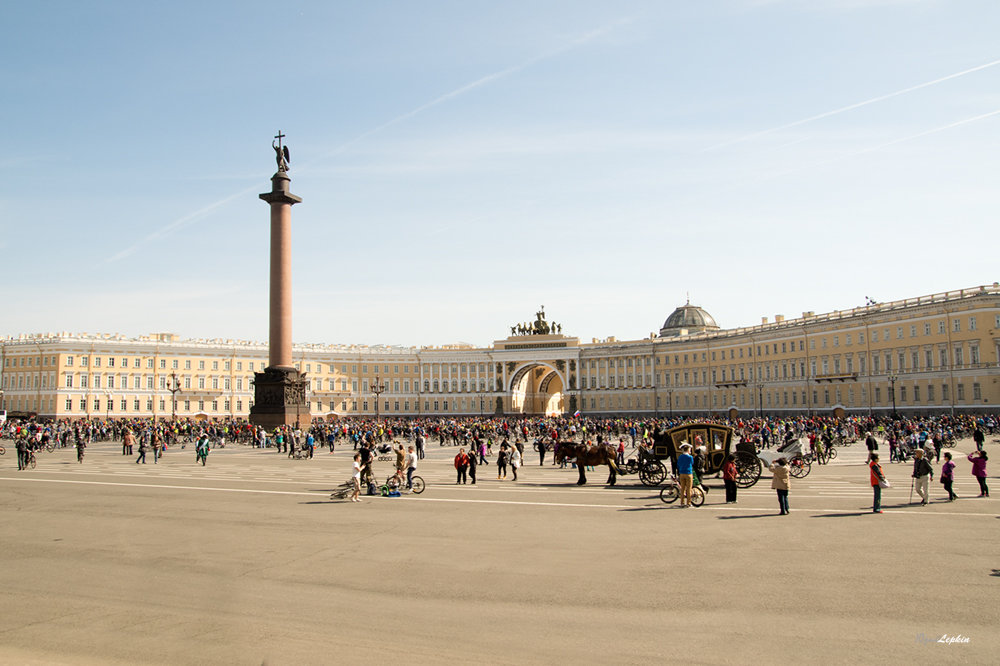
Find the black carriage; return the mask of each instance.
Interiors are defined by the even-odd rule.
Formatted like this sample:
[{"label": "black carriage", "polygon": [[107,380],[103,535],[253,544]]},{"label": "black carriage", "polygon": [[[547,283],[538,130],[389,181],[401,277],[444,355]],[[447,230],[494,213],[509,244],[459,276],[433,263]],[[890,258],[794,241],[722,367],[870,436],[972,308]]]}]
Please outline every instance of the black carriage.
[{"label": "black carriage", "polygon": [[703,475],[719,473],[731,449],[734,431],[731,427],[713,423],[701,422],[691,422],[654,434],[652,452],[655,462],[647,465],[640,469],[640,479],[646,486],[657,486],[667,478],[667,469],[663,461],[670,459],[671,470],[676,469],[677,459],[682,443],[687,443],[694,447],[701,446],[705,447],[705,463]]}]

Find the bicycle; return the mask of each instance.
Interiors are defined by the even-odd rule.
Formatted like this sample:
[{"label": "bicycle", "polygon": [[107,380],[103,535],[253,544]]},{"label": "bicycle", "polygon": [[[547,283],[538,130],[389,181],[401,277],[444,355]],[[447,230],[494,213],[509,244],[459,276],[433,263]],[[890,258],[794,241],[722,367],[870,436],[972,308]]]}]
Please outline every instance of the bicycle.
[{"label": "bicycle", "polygon": [[37,462],[34,448],[27,451],[27,458],[26,463],[30,468],[35,469]]},{"label": "bicycle", "polygon": [[348,497],[354,493],[354,482],[353,479],[346,482],[337,487],[331,494],[330,499],[336,499],[343,500],[348,499]]},{"label": "bicycle", "polygon": [[799,478],[804,478],[811,472],[811,464],[808,460],[801,456],[796,456],[789,461],[789,471],[792,477]]},{"label": "bicycle", "polygon": [[[671,477],[669,483],[661,489],[659,496],[664,503],[671,504],[680,497],[680,486],[677,478]],[[691,487],[691,504],[696,507],[701,507],[705,500],[704,492],[697,486]]]},{"label": "bicycle", "polygon": [[[391,490],[398,490],[401,492],[405,490],[404,485],[404,481],[400,475],[392,474],[386,479],[385,486]],[[418,495],[423,492],[425,488],[424,480],[420,476],[412,475],[412,487],[408,491]]]}]

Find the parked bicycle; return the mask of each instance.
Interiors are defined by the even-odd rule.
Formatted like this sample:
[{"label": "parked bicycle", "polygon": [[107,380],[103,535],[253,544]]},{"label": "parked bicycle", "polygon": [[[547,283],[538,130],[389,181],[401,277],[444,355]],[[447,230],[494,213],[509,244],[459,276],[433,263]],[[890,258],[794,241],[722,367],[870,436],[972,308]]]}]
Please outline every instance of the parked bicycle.
[{"label": "parked bicycle", "polygon": [[401,492],[411,492],[415,494],[419,494],[423,492],[425,488],[424,480],[420,476],[412,475],[412,486],[409,490],[405,488],[405,478],[397,474],[392,474],[386,480],[385,485],[390,491],[397,490]]},{"label": "parked bicycle", "polygon": [[[675,476],[669,476],[667,483],[661,490],[659,496],[664,503],[670,504],[676,501],[680,496],[680,487],[679,482]],[[696,507],[701,507],[705,500],[705,494],[699,487],[693,486],[691,490],[691,504]]]}]

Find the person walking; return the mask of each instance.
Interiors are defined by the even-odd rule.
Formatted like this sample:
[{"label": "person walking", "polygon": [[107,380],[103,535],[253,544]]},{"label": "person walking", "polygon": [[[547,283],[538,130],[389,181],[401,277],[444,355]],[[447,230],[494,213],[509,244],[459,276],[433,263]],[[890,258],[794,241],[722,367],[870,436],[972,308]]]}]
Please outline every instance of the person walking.
[{"label": "person walking", "polygon": [[867,447],[868,453],[866,463],[870,463],[873,456],[878,449],[878,445],[877,440],[869,430],[866,434],[865,442]]},{"label": "person walking", "polygon": [[888,487],[888,483],[885,479],[882,469],[879,463],[879,456],[873,453],[872,459],[869,463],[870,473],[870,480],[873,490],[873,513],[882,513],[881,504],[881,493],[883,486]]},{"label": "person walking", "polygon": [[722,468],[726,497],[726,503],[736,503],[737,499],[737,486],[736,482],[738,471],[735,462],[735,456],[731,454],[726,457]]},{"label": "person walking", "polygon": [[138,447],[139,452],[137,457],[136,464],[140,463],[144,464],[146,463],[145,459],[148,448],[144,436],[140,441]]},{"label": "person walking", "polygon": [[693,482],[693,476],[694,458],[690,453],[691,448],[689,444],[685,442],[681,444],[681,452],[677,459],[677,466],[678,480],[680,492],[680,506],[686,508],[691,506],[691,494]]},{"label": "person walking", "polygon": [[162,442],[158,433],[154,432],[151,435],[153,453],[154,455],[154,464],[157,464],[159,458],[161,454]]},{"label": "person walking", "polygon": [[196,464],[200,461],[204,467],[207,462],[207,456],[209,452],[209,437],[203,433],[196,443],[195,450],[196,448]]},{"label": "person walking", "polygon": [[26,438],[22,437],[17,440],[16,445],[18,465],[18,470],[25,470],[28,466],[28,446]]},{"label": "person walking", "polygon": [[359,502],[363,500],[359,497],[361,484],[361,474],[362,466],[360,453],[355,453],[353,457],[352,472],[352,492],[349,500],[353,502]]},{"label": "person walking", "polygon": [[788,500],[788,495],[790,488],[790,471],[785,458],[781,457],[772,463],[769,468],[773,475],[772,482],[772,489],[776,489],[780,511],[779,515],[786,515],[790,512]]},{"label": "person walking", "polygon": [[977,478],[981,491],[979,497],[989,497],[989,491],[986,482],[987,473],[986,472],[986,464],[989,459],[985,450],[980,450],[968,455],[968,460],[973,464],[972,475]]},{"label": "person walking", "polygon": [[940,480],[948,494],[948,501],[952,501],[959,497],[953,492],[954,474],[955,463],[952,460],[952,454],[949,452],[944,452],[945,461],[941,469]]},{"label": "person walking", "polygon": [[497,456],[497,462],[496,460],[498,474],[497,479],[503,481],[506,477],[508,455],[507,445],[502,443]]},{"label": "person walking", "polygon": [[476,485],[477,460],[477,456],[474,449],[470,451],[468,457],[469,471],[469,475],[470,485]]},{"label": "person walking", "polygon": [[518,446],[513,446],[511,452],[511,459],[510,457],[511,468],[513,475],[513,480],[518,481],[518,470],[521,466],[522,462],[522,455]]},{"label": "person walking", "polygon": [[454,465],[457,471],[457,477],[456,484],[463,484],[467,483],[467,473],[469,462],[469,458],[466,454],[463,446],[454,459]]},{"label": "person walking", "polygon": [[543,466],[547,448],[546,444],[544,439],[540,438],[537,442],[536,447],[539,452],[540,456],[540,466]]},{"label": "person walking", "polygon": [[414,447],[412,445],[408,447],[408,451],[406,459],[407,471],[407,489],[412,491],[412,477],[417,468],[418,460]]},{"label": "person walking", "polygon": [[980,426],[977,425],[973,434],[973,439],[975,443],[976,447],[978,451],[982,451],[985,439],[984,434]]},{"label": "person walking", "polygon": [[927,459],[923,448],[917,448],[914,453],[915,457],[912,477],[913,477],[917,493],[921,498],[921,505],[927,505],[929,493],[929,481],[933,479],[933,469]]}]

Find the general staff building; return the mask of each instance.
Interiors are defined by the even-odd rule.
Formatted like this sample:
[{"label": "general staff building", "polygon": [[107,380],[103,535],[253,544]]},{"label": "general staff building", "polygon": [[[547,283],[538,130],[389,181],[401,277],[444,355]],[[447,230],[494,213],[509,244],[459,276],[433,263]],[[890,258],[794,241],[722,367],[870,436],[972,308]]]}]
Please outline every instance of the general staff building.
[{"label": "general staff building", "polygon": [[[1000,401],[1000,285],[995,284],[820,314],[806,312],[794,320],[778,316],[749,327],[722,330],[705,310],[687,303],[672,312],[658,333],[644,339],[623,342],[612,338],[585,343],[547,322],[542,310],[533,322],[509,328],[511,334],[487,347],[455,345],[415,348],[374,346],[301,344],[293,346],[294,363],[308,378],[308,401],[314,419],[344,416],[386,417],[565,414],[651,416],[826,414],[921,414],[997,411]],[[247,418],[254,396],[253,378],[267,364],[268,345],[235,340],[185,340],[166,332],[138,337],[60,333],[21,335],[0,340],[3,410],[58,419],[99,418]]]}]

